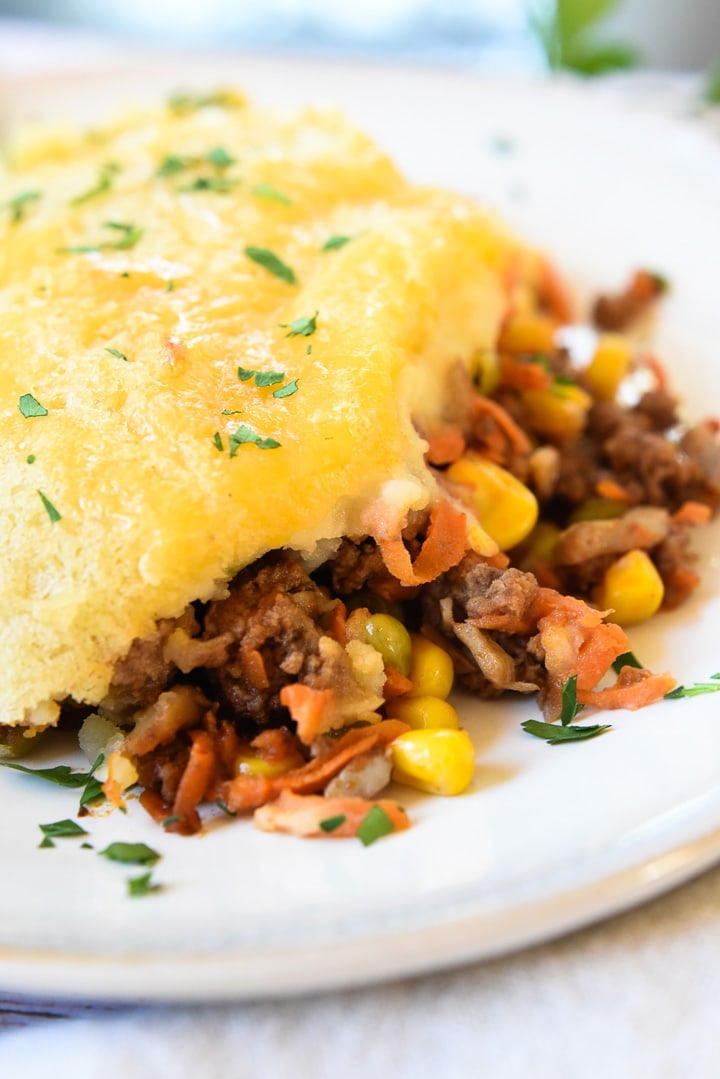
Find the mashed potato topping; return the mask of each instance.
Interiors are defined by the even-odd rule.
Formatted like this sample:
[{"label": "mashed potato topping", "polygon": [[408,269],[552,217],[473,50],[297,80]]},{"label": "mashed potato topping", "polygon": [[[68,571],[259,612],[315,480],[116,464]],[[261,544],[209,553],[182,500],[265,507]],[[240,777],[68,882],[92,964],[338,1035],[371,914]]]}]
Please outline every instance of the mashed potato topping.
[{"label": "mashed potato topping", "polygon": [[332,112],[270,113],[227,96],[129,115],[92,132],[38,129],[14,137],[0,179],[0,287],[2,595],[0,725],[54,723],[65,697],[94,705],[106,695],[115,663],[163,617],[176,617],[190,602],[219,596],[234,573],[269,550],[288,547],[320,562],[343,536],[363,535],[371,517],[399,517],[432,501],[435,481],[423,462],[426,440],[450,408],[451,371],[495,343],[506,303],[503,283],[516,247],[495,222],[461,197],[411,186],[372,142]]}]

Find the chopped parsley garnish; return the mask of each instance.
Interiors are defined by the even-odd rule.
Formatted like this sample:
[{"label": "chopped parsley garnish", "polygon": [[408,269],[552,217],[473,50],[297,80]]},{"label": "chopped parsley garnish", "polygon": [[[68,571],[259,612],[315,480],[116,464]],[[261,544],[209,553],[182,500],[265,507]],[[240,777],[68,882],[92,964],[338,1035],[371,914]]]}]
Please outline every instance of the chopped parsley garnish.
[{"label": "chopped parsley garnish", "polygon": [[112,347],[106,347],[105,350],[107,352],[112,356],[123,361],[128,362],[128,357],[123,353],[119,350]]},{"label": "chopped parsley garnish", "polygon": [[670,289],[671,285],[669,278],[661,273],[654,271],[647,271],[653,283],[659,294],[667,293]]},{"label": "chopped parsley garnish", "polygon": [[720,672],[710,676],[713,681],[695,683],[690,686],[679,685],[664,695],[666,699],[680,699],[720,692]]},{"label": "chopped parsley garnish", "polygon": [[178,188],[179,192],[215,191],[221,193],[226,193],[236,186],[239,181],[228,178],[217,176],[202,176],[195,179],[189,183]]},{"label": "chopped parsley garnish", "polygon": [[150,866],[155,864],[160,859],[161,855],[145,844],[139,843],[114,842],[97,853],[109,860],[125,864],[145,865]]},{"label": "chopped parsley garnish", "polygon": [[220,452],[224,452],[224,446],[220,432],[216,431],[213,437],[213,443],[216,449]]},{"label": "chopped parsley garnish", "polygon": [[43,406],[30,392],[19,396],[18,406],[21,413],[25,418],[48,416],[48,409]]},{"label": "chopped parsley garnish", "polygon": [[246,444],[250,444],[254,445],[260,449],[272,449],[279,448],[281,443],[271,437],[262,437],[247,425],[241,424],[234,433],[229,436],[229,454],[231,458],[235,456],[240,446]]},{"label": "chopped parsley garnish", "polygon": [[322,831],[326,833],[330,833],[334,831],[346,822],[346,817],[343,813],[335,816],[324,819],[319,822],[319,826]]},{"label": "chopped parsley garnish", "polygon": [[231,156],[225,148],[221,146],[217,146],[209,151],[204,159],[210,164],[220,169],[226,168],[235,163],[235,159]]},{"label": "chopped parsley garnish", "polygon": [[306,355],[308,355],[308,356],[312,354],[312,344],[309,344],[306,349]]},{"label": "chopped parsley garnish", "polygon": [[82,842],[84,843],[80,844],[80,849],[94,850],[94,846],[91,843],[87,842]]},{"label": "chopped parsley garnish", "polygon": [[86,785],[96,767],[100,764],[103,757],[99,757],[90,772],[73,771],[67,764],[44,769],[34,769],[13,761],[0,761],[0,766],[10,768],[36,777],[62,787],[77,789]]},{"label": "chopped parsley garnish", "polygon": [[78,824],[75,820],[70,819],[66,819],[46,824],[40,824],[39,827],[45,837],[52,839],[63,837],[77,837],[87,835],[87,831]]},{"label": "chopped parsley garnish", "polygon": [[191,160],[187,157],[174,154],[167,154],[155,172],[156,178],[162,178],[174,175],[190,166]]},{"label": "chopped parsley garnish", "polygon": [[357,835],[364,846],[368,846],[384,836],[393,832],[395,827],[387,813],[378,805],[373,805],[358,828]]},{"label": "chopped parsley garnish", "polygon": [[237,812],[228,807],[224,801],[218,798],[215,803],[220,810],[226,815],[230,817],[237,817]]},{"label": "chopped parsley garnish", "polygon": [[166,291],[169,292],[173,292],[175,288],[175,282],[173,279],[169,279],[167,283]]},{"label": "chopped parsley garnish", "polygon": [[10,212],[10,222],[15,225],[24,219],[29,204],[40,199],[40,191],[30,190],[18,194],[8,201],[6,205]]},{"label": "chopped parsley garnish", "polygon": [[27,464],[32,464],[34,463],[36,459],[36,455],[31,453],[27,456],[26,461]]},{"label": "chopped parsley garnish", "polygon": [[289,397],[295,394],[298,390],[298,385],[299,379],[295,378],[283,386],[275,390],[272,395],[274,398],[281,399]]},{"label": "chopped parsley garnish", "polygon": [[577,703],[577,675],[574,675],[566,681],[562,687],[560,722],[563,727],[567,727],[577,715],[583,709],[584,705]]},{"label": "chopped parsley garnish", "polygon": [[272,251],[268,249],[249,245],[245,247],[244,252],[246,256],[275,276],[289,284],[297,284],[297,279],[293,270]]},{"label": "chopped parsley garnish", "polygon": [[339,249],[349,242],[352,238],[351,236],[343,235],[333,235],[323,245],[321,249],[324,252]]},{"label": "chopped parsley garnish", "polygon": [[551,745],[590,739],[610,729],[611,725],[561,726],[531,719],[522,724],[523,730],[532,735],[546,741]]},{"label": "chopped parsley garnish", "polygon": [[250,190],[252,195],[287,206],[293,205],[293,200],[283,194],[270,184],[263,181],[254,186]]},{"label": "chopped parsley garnish", "polygon": [[58,249],[59,253],[70,254],[77,254],[98,252],[104,250],[126,250],[134,247],[143,235],[144,230],[127,222],[103,222],[103,227],[121,233],[120,238],[113,241],[104,241],[92,244],[69,246]]},{"label": "chopped parsley garnish", "polygon": [[97,182],[89,189],[70,200],[70,205],[74,206],[82,204],[107,192],[112,185],[114,176],[120,171],[120,167],[114,163],[108,163],[101,167]]},{"label": "chopped parsley garnish", "polygon": [[58,510],[42,491],[38,489],[37,492],[50,519],[51,523],[56,523],[62,519],[62,516]]},{"label": "chopped parsley garnish", "polygon": [[282,382],[285,376],[285,372],[271,371],[262,371],[255,369],[249,369],[242,367],[238,367],[238,379],[242,382],[247,382],[254,378],[256,386],[262,388],[277,384]]},{"label": "chopped parsley garnish", "polygon": [[93,775],[104,761],[104,754],[100,753],[94,762],[88,774],[87,781],[81,793],[79,803],[79,807],[81,811],[80,816],[87,812],[85,807],[94,802],[104,799],[105,796],[102,783]]},{"label": "chopped parsley garnish", "polygon": [[162,822],[162,827],[166,828],[182,820],[182,816],[175,814],[165,818]]},{"label": "chopped parsley garnish", "polygon": [[152,869],[137,877],[127,879],[127,893],[129,897],[141,897],[161,890],[162,886],[158,883],[152,881]]},{"label": "chopped parsley garnish", "polygon": [[46,835],[38,845],[38,849],[54,848],[55,844],[53,840]]},{"label": "chopped parsley garnish", "polygon": [[620,655],[613,661],[612,666],[616,673],[620,673],[623,667],[632,667],[638,669],[643,669],[643,666],[634,654],[633,652],[627,652]]},{"label": "chopped parsley garnish", "polygon": [[279,324],[281,328],[289,329],[286,337],[302,336],[306,337],[310,336],[316,332],[317,326],[318,311],[312,316],[308,316],[298,317],[289,324]]}]

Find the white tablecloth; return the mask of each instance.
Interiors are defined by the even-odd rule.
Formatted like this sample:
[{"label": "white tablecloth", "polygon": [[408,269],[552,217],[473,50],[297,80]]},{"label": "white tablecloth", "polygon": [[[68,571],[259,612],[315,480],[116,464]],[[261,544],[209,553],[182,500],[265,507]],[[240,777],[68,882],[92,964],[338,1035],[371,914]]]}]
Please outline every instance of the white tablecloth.
[{"label": "white tablecloth", "polygon": [[[129,1079],[192,1079],[304,1076],[350,1079],[367,1075],[397,1079],[480,1077],[551,1079],[586,1077],[713,1077],[720,1074],[720,1054],[716,1032],[720,982],[720,869],[652,904],[570,937],[507,958],[393,984],[302,999],[198,1008],[164,1007],[89,1009],[79,1018],[43,1018],[70,1010],[56,1003],[28,1002],[22,1011],[36,1013],[31,1022],[21,1018],[19,1008],[0,998],[0,1075],[5,1079]],[[76,36],[27,25],[0,23],[0,72],[14,73],[67,70],[82,65],[96,66],[115,54],[118,47],[89,35]],[[658,104],[672,105],[673,92],[659,84]]]}]

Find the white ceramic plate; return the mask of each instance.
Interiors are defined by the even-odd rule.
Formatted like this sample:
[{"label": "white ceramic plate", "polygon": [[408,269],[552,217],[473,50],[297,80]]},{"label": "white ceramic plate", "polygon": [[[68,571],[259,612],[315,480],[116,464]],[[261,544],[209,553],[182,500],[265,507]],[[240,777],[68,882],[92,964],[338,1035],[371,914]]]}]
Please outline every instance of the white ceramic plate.
[{"label": "white ceramic plate", "polygon": [[[499,953],[567,930],[645,899],[695,874],[720,857],[720,697],[703,697],[612,716],[613,731],[592,742],[552,748],[522,733],[520,721],[538,713],[531,703],[461,704],[479,754],[474,789],[454,800],[402,796],[416,824],[410,831],[365,849],[355,842],[309,842],[258,833],[248,822],[221,824],[193,840],[162,834],[139,809],[89,820],[90,840],[98,848],[116,839],[145,841],[163,853],[155,874],[164,892],[137,901],[125,897],[127,871],[66,839],[53,850],[38,850],[38,824],[72,815],[76,795],[0,769],[0,989],[122,999],[213,999],[295,993],[425,970]],[[92,115],[133,93],[240,82],[262,100],[336,102],[374,133],[416,179],[455,186],[497,206],[527,237],[547,247],[582,286],[617,284],[632,267],[645,264],[669,274],[675,286],[658,326],[658,347],[669,362],[689,414],[702,415],[720,400],[720,319],[715,270],[720,243],[720,148],[697,121],[662,118],[621,91],[557,85],[487,83],[469,76],[272,61],[214,60],[120,71],[114,76],[12,83],[4,91],[5,115],[64,111]],[[648,664],[691,683],[719,670],[720,564],[715,527],[704,537],[703,586],[683,609],[631,634],[635,650]]]}]

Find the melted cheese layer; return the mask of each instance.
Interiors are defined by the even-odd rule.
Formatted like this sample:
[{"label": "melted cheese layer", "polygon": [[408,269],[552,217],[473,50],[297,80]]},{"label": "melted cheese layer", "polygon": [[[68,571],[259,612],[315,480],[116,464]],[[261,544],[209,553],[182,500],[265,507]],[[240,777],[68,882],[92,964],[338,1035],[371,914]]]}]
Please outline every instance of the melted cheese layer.
[{"label": "melted cheese layer", "polygon": [[[429,503],[434,483],[422,460],[426,444],[414,429],[431,430],[449,407],[450,370],[494,344],[506,301],[501,283],[516,247],[494,221],[459,196],[412,187],[375,145],[336,114],[272,114],[240,103],[178,114],[168,109],[128,116],[89,134],[49,130],[24,133],[10,146],[10,163],[0,178],[0,200],[6,207],[0,258],[0,497],[3,557],[0,561],[2,595],[0,723],[48,723],[57,717],[53,703],[68,696],[93,704],[106,694],[115,662],[162,617],[177,616],[190,601],[217,596],[233,573],[270,549],[289,546],[317,559],[344,535],[358,535],[374,506],[400,514]],[[292,284],[248,256],[248,246],[272,252],[294,273]],[[238,368],[283,373],[282,383],[264,387],[238,378]],[[279,447],[229,443],[240,424]],[[317,314],[314,334],[289,336],[291,322]],[[24,417],[17,402],[31,393],[48,415]],[[276,398],[274,391],[294,380],[298,392]],[[350,236],[348,243],[323,250],[328,239]],[[40,491],[61,517],[54,522]]]}]

